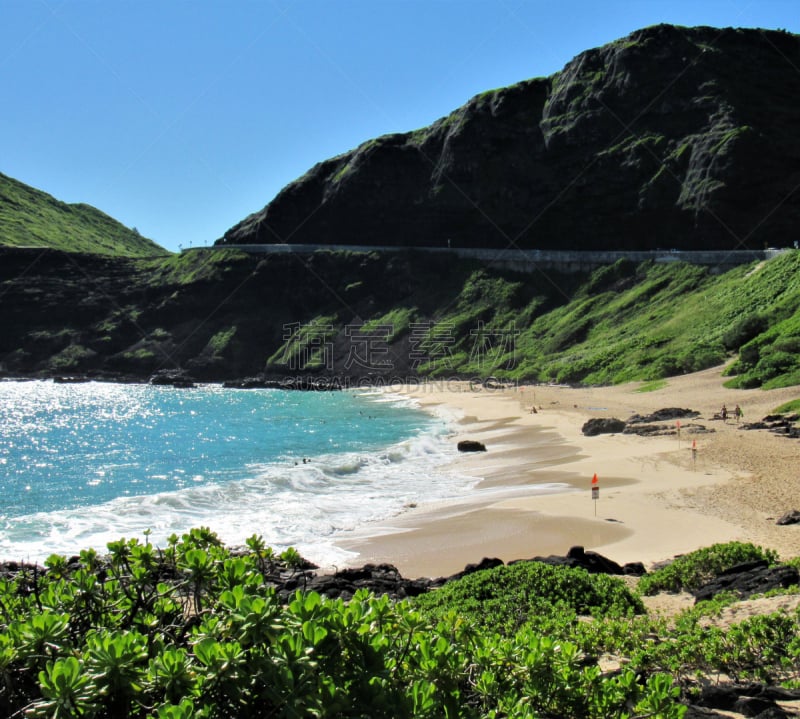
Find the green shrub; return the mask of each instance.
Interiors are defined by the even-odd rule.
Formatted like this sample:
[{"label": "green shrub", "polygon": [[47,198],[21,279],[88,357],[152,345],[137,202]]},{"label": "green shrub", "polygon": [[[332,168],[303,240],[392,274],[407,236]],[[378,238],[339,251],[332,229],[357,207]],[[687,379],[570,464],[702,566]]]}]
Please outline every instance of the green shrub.
[{"label": "green shrub", "polygon": [[648,376],[656,380],[678,375],[684,373],[682,361],[670,354],[661,354],[650,366]]},{"label": "green shrub", "polygon": [[773,349],[772,351],[761,356],[754,370],[754,374],[756,374],[762,383],[767,381],[787,372],[791,369],[795,367],[798,361],[796,354]]},{"label": "green shrub", "polygon": [[418,597],[415,601],[415,607],[433,622],[453,610],[462,618],[477,625],[510,634],[528,623],[541,624],[542,620],[552,616],[571,617],[586,615],[597,617],[630,615],[644,612],[644,608],[639,598],[632,594],[620,579],[601,574],[590,574],[584,569],[555,566],[533,561],[502,566],[468,575],[458,580],[450,582],[437,591]]},{"label": "green shrub", "polygon": [[755,366],[758,362],[760,357],[761,345],[758,340],[752,340],[741,347],[739,351],[739,361],[744,369]]},{"label": "green shrub", "polygon": [[769,327],[769,321],[765,316],[758,314],[751,314],[743,317],[732,325],[722,336],[722,341],[723,345],[727,350],[732,351],[737,350],[763,332]]},{"label": "green shrub", "polygon": [[690,553],[677,558],[667,566],[641,578],[638,587],[641,594],[650,595],[663,591],[676,592],[684,590],[690,591],[698,588],[720,573],[740,563],[755,560],[764,560],[770,563],[777,562],[778,554],[773,550],[763,549],[750,543],[730,542],[731,543],[716,544]]},{"label": "green shrub", "polygon": [[677,360],[681,368],[683,373],[691,373],[699,371],[721,364],[725,360],[726,356],[722,348],[708,345],[699,344],[685,351]]},{"label": "green shrub", "polygon": [[96,352],[78,344],[71,344],[57,354],[53,355],[50,360],[50,367],[54,370],[68,370],[77,368],[85,364],[96,356]]},{"label": "green shrub", "polygon": [[222,355],[228,347],[237,331],[237,326],[233,326],[219,331],[208,341],[208,346],[214,355]]},{"label": "green shrub", "polygon": [[[492,628],[482,631],[461,616],[435,623],[405,602],[394,603],[361,590],[349,601],[326,599],[313,592],[299,592],[283,601],[266,580],[273,571],[297,571],[300,557],[292,550],[279,557],[258,537],[248,538],[246,550],[229,551],[211,530],[201,527],[171,538],[163,550],[134,539],[110,542],[105,558],[86,550],[75,563],[55,554],[46,561],[46,571],[26,569],[0,579],[0,716],[16,716],[100,719],[254,719],[268,716],[285,717],[463,718],[563,716],[610,719],[629,713],[663,719],[680,719],[685,709],[677,702],[679,691],[669,676],[623,670],[609,677],[567,637],[537,632],[530,626],[510,636],[499,636]],[[556,606],[548,611],[555,624],[559,606],[598,613],[626,613],[642,606],[616,581],[571,570],[529,570],[508,572],[507,600],[514,600],[516,581],[551,597]],[[481,587],[478,575],[462,580],[462,587]]]}]

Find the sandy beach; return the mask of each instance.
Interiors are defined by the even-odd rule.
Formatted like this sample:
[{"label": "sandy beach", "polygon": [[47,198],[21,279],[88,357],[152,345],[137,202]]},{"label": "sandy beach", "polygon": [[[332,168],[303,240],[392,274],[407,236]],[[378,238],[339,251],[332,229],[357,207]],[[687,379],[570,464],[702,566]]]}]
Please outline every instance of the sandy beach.
[{"label": "sandy beach", "polygon": [[[485,443],[487,452],[461,454],[448,469],[476,478],[476,488],[454,501],[413,508],[388,522],[366,528],[340,545],[358,554],[351,563],[390,562],[406,577],[447,576],[484,557],[498,557],[504,561],[564,553],[577,544],[622,563],[640,561],[647,566],[720,541],[747,541],[777,550],[784,559],[800,555],[800,525],[778,526],[774,521],[787,511],[800,508],[800,443],[762,430],[744,431],[732,416],[725,422],[714,417],[724,403],[730,410],[738,403],[745,413],[742,423],[759,420],[785,402],[798,398],[797,387],[770,391],[725,389],[722,367],[670,379],[664,388],[641,393],[642,382],[602,388],[573,388],[541,385],[488,390],[456,382],[403,387],[402,393],[415,399],[422,408],[456,418],[457,431],[451,440],[472,439]],[[615,417],[623,420],[672,406],[699,411],[695,420],[683,420],[680,436],[643,437],[624,434],[584,437],[580,428],[590,417]],[[598,475],[599,499],[592,500],[591,479]],[[714,431],[692,434],[690,421]]]}]

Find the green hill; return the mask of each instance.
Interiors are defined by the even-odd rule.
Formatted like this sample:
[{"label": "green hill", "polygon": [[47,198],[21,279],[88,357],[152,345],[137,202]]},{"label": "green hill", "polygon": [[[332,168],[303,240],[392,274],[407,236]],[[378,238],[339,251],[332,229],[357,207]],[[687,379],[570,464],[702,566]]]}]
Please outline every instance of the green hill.
[{"label": "green hill", "polygon": [[800,385],[800,252],[792,251],[719,274],[692,264],[624,261],[590,272],[524,274],[491,268],[476,261],[414,252],[392,254],[319,251],[301,258],[289,255],[251,256],[232,250],[208,250],[148,259],[84,256],[79,277],[68,254],[53,251],[31,266],[32,251],[6,247],[0,262],[0,290],[3,294],[5,332],[0,337],[0,372],[13,375],[70,372],[146,378],[156,370],[182,367],[199,379],[215,380],[246,377],[265,372],[275,378],[319,373],[351,381],[386,381],[417,376],[477,378],[492,376],[508,380],[600,384],[637,380],[654,381],[727,363],[730,388]]},{"label": "green hill", "polygon": [[[655,380],[709,368],[735,359],[727,370],[730,388],[774,387],[800,385],[800,252],[788,251],[779,257],[738,267],[717,275],[708,268],[684,263],[634,263],[626,259],[590,273],[524,275],[462,263],[447,269],[418,261],[404,267],[397,261],[380,279],[391,291],[416,284],[411,292],[383,303],[379,292],[365,282],[354,288],[353,278],[337,288],[349,307],[333,301],[305,317],[304,327],[326,326],[334,365],[342,374],[354,342],[346,343],[346,326],[354,309],[367,321],[365,330],[387,338],[388,356],[401,375],[409,371],[408,358],[419,358],[412,368],[421,374],[439,376],[485,377],[489,375],[512,380],[591,384],[612,384],[635,380]],[[314,358],[308,348],[320,344],[318,333],[309,329],[284,343],[270,358],[274,372],[288,359]]]},{"label": "green hill", "polygon": [[0,245],[18,247],[47,247],[65,251],[129,257],[147,257],[168,254],[165,249],[93,207],[84,203],[72,204],[64,203],[45,193],[0,173]]}]

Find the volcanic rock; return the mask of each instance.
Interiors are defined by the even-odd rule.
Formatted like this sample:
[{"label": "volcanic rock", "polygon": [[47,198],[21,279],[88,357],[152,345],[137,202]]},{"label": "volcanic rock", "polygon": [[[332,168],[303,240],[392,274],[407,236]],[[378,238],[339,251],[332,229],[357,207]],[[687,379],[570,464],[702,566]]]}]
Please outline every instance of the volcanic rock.
[{"label": "volcanic rock", "polygon": [[699,416],[699,412],[690,409],[672,408],[665,408],[656,411],[648,415],[633,414],[627,421],[628,424],[640,424],[662,422],[675,419],[692,418]]},{"label": "volcanic rock", "polygon": [[624,430],[626,425],[624,421],[616,418],[590,418],[582,427],[582,433],[586,436],[594,436],[602,434],[610,434],[619,433]]},{"label": "volcanic rock", "polygon": [[777,525],[782,526],[800,523],[800,510],[791,510],[780,517],[776,522]]},{"label": "volcanic rock", "polygon": [[644,566],[641,562],[629,563],[623,566],[593,551],[586,551],[580,546],[573,546],[564,557],[553,555],[547,556],[537,556],[527,560],[516,560],[508,563],[513,564],[523,561],[534,561],[556,566],[564,566],[584,569],[590,573],[595,574],[600,573],[618,575],[642,576],[646,573]]},{"label": "volcanic rock", "polygon": [[733,592],[744,598],[774,589],[783,589],[800,583],[800,574],[795,567],[788,565],[781,565],[770,568],[764,560],[756,560],[737,565],[719,574],[712,580],[693,592],[696,603],[706,600],[711,599],[719,593],[725,591]]},{"label": "volcanic rock", "polygon": [[458,442],[457,446],[458,452],[483,452],[487,451],[486,446],[482,443],[478,441],[474,440],[463,440]]},{"label": "volcanic rock", "polygon": [[171,386],[181,388],[191,388],[195,386],[193,377],[183,370],[179,369],[164,369],[156,372],[149,378],[149,384],[161,386]]}]

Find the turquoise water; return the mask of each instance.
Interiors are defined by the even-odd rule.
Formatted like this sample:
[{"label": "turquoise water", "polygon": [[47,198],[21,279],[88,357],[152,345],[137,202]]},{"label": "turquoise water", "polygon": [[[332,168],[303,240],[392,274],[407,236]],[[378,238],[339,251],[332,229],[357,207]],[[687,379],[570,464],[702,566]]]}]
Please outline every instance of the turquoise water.
[{"label": "turquoise water", "polygon": [[260,534],[278,550],[292,545],[318,564],[342,561],[344,553],[335,547],[335,539],[365,523],[397,514],[406,504],[459,493],[470,481],[442,471],[433,484],[430,477],[455,453],[446,441],[447,424],[400,399],[378,394],[347,392],[314,393],[273,390],[232,390],[210,385],[191,389],[103,383],[61,384],[43,382],[0,382],[0,558],[39,561],[53,552],[71,554],[84,547],[103,549],[108,541],[152,531],[151,540],[157,542],[195,526],[209,526],[229,544],[240,544],[251,534]]}]

